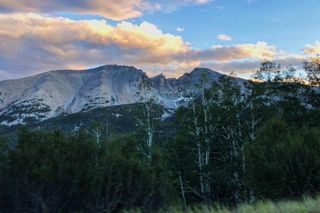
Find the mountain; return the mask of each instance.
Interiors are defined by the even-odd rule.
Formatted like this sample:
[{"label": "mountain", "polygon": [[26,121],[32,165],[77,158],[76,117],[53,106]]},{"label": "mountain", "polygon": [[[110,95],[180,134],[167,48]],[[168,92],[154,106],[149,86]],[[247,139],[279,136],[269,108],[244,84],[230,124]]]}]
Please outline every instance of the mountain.
[{"label": "mountain", "polygon": [[183,101],[187,92],[195,89],[195,84],[199,82],[202,73],[206,73],[210,81],[215,81],[223,74],[204,68],[196,68],[191,72],[185,74],[179,78],[167,78],[163,75],[161,75],[150,78],[141,70],[128,66],[110,65],[106,65],[92,69],[79,71],[67,70],[52,71],[29,77],[15,80],[0,81],[0,125],[11,126],[19,124],[33,123],[56,117],[62,114],[72,114],[80,112],[89,111],[97,108],[115,106],[137,103],[147,94],[151,97],[155,97],[166,109],[176,109]]}]

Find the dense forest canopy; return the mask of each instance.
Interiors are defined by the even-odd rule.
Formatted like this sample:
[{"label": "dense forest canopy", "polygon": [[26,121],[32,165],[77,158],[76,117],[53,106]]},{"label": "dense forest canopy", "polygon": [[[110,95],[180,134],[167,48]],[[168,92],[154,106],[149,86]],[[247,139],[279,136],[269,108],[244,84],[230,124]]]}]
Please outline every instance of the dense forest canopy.
[{"label": "dense forest canopy", "polygon": [[282,67],[272,62],[264,62],[255,75],[256,81],[241,83],[234,81],[233,77],[223,76],[216,82],[209,82],[204,74],[198,85],[198,92],[190,95],[190,102],[188,106],[180,107],[167,123],[160,120],[162,108],[158,106],[156,100],[149,98],[143,101],[135,111],[136,131],[115,135],[108,134],[104,123],[96,123],[78,131],[66,133],[58,130],[46,131],[31,131],[25,128],[20,129],[15,138],[0,137],[0,208],[5,212],[117,212],[121,210],[139,208],[146,212],[156,211],[177,204],[185,207],[197,204],[234,206],[246,202],[253,202],[263,199],[276,199],[299,198],[305,195],[317,195],[320,191],[320,60],[316,58],[304,63],[305,79],[297,78],[295,67]]}]

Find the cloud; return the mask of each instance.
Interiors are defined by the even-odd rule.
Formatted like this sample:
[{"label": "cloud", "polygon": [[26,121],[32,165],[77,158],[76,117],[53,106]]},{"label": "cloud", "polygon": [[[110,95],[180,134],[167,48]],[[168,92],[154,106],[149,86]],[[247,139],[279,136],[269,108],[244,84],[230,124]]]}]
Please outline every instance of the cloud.
[{"label": "cloud", "polygon": [[29,13],[17,13],[13,14],[0,14],[0,69],[16,76],[24,76],[49,70],[62,69],[82,69],[103,64],[118,64],[133,65],[146,71],[151,76],[162,72],[169,76],[175,77],[202,64],[221,69],[243,72],[248,72],[253,69],[246,69],[246,66],[252,67],[252,61],[258,61],[287,58],[288,54],[280,51],[274,46],[262,41],[252,43],[223,46],[215,45],[207,49],[195,49],[180,36],[162,32],[158,27],[151,23],[145,22],[136,25],[125,20],[114,25],[110,24],[104,20],[73,20],[65,18],[40,15]]},{"label": "cloud", "polygon": [[176,30],[177,32],[181,32],[185,31],[185,29],[181,27],[177,27]]},{"label": "cloud", "polygon": [[200,4],[205,4],[209,2],[211,0],[194,0],[195,3]]},{"label": "cloud", "polygon": [[239,60],[249,58],[253,58],[267,60],[271,60],[275,56],[277,51],[276,47],[267,43],[262,41],[258,41],[257,43],[253,44],[247,43],[249,44],[240,44],[225,46],[219,45],[215,45],[210,48],[203,50],[195,50],[191,52],[188,52],[189,56],[182,56],[191,59],[197,59],[203,61],[219,61],[221,62],[226,61]]},{"label": "cloud", "polygon": [[142,16],[145,11],[164,10],[190,4],[205,4],[210,2],[212,0],[141,0],[0,0],[0,12],[21,12],[44,13],[67,12],[72,12],[84,14],[97,15],[110,19],[117,20],[124,20],[137,17]]},{"label": "cloud", "polygon": [[[256,58],[245,58],[247,59],[235,60],[220,62],[219,61],[213,62],[203,62],[200,66],[211,68],[211,69],[219,71],[226,73],[234,72],[237,74],[250,74],[254,73],[259,69],[262,62],[266,61],[267,60]],[[291,65],[297,67],[301,67],[302,63],[307,58],[301,55],[290,54],[282,51],[276,53],[276,55],[271,59],[276,63],[278,63],[285,67]]]},{"label": "cloud", "polygon": [[142,8],[152,6],[144,0],[74,0],[70,1],[62,0],[29,0],[25,1],[17,0],[0,0],[0,11],[7,12],[43,12],[47,13],[56,12],[74,12],[86,14],[90,14],[103,16],[109,18],[116,20],[120,20],[137,17],[142,15]]},{"label": "cloud", "polygon": [[317,41],[313,44],[309,44],[305,45],[305,47],[303,49],[304,53],[307,54],[320,54],[320,42],[318,41]]},{"label": "cloud", "polygon": [[221,63],[217,62],[213,62],[201,63],[201,65],[199,66],[208,67],[214,70],[220,71],[226,73],[236,72],[238,74],[254,73],[259,67],[262,61],[263,60],[243,60],[239,61],[223,62]]},{"label": "cloud", "polygon": [[217,39],[218,39],[222,41],[231,41],[232,39],[232,37],[228,35],[224,34],[219,34],[218,36],[217,34]]},{"label": "cloud", "polygon": [[83,67],[94,64],[108,63],[131,64],[149,64],[153,63],[166,64],[170,63],[173,56],[185,53],[190,49],[189,45],[183,41],[181,37],[170,34],[165,34],[154,25],[150,23],[146,22],[136,25],[129,22],[121,22],[114,26],[110,25],[104,20],[81,20],[77,21],[64,18],[58,18],[33,14],[0,14],[0,69],[7,70],[13,72],[35,72],[42,70],[65,68],[74,68]]}]

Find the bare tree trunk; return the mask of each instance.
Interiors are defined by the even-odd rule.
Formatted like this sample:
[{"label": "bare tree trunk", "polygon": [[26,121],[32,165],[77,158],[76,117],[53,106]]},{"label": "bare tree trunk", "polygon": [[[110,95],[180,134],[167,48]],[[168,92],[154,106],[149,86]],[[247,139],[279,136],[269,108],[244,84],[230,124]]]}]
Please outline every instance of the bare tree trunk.
[{"label": "bare tree trunk", "polygon": [[96,139],[96,143],[100,144],[100,142],[101,132],[98,128],[94,130],[94,135]]},{"label": "bare tree trunk", "polygon": [[[240,189],[241,185],[239,172],[237,167],[233,172],[233,180],[236,186],[235,199],[236,203],[239,203],[240,201]],[[232,140],[233,152],[233,156],[235,163],[239,158],[239,154],[237,145],[235,139]]]},{"label": "bare tree trunk", "polygon": [[249,127],[250,129],[249,134],[250,142],[253,143],[254,143],[254,142],[256,138],[256,126],[258,123],[258,122],[255,117],[253,111],[253,107],[252,103],[250,103],[250,107],[249,105],[251,111],[250,116],[250,127]]},{"label": "bare tree trunk", "polygon": [[[256,131],[258,123],[259,123],[260,119],[255,117],[253,110],[253,105],[254,104],[250,103],[249,107],[251,111],[250,113],[249,134],[250,143],[253,144],[255,143],[256,139]],[[253,191],[249,186],[248,188],[248,192],[249,202],[251,203],[255,200]],[[245,161],[246,163],[246,157],[244,151],[243,154],[243,170],[245,174],[246,172],[246,166]]]},{"label": "bare tree trunk", "polygon": [[195,133],[195,139],[197,143],[198,161],[199,174],[200,184],[200,189],[201,195],[203,195],[205,191],[204,188],[204,179],[203,175],[202,152],[201,146],[199,138],[200,134],[200,131],[198,125],[198,120],[197,118],[195,106],[193,104],[193,112],[194,120],[193,118],[194,123]]},{"label": "bare tree trunk", "polygon": [[180,186],[182,198],[184,207],[186,213],[188,213],[188,209],[186,200],[185,195],[185,194],[182,178],[181,172],[180,170],[178,171],[179,179]]},{"label": "bare tree trunk", "polygon": [[151,158],[151,150],[153,143],[153,130],[151,118],[151,108],[152,106],[147,103],[146,104],[146,109],[147,117],[146,115],[147,123],[147,138],[148,152],[148,156],[150,160]]},{"label": "bare tree trunk", "polygon": [[149,153],[150,155],[150,151],[153,143],[153,132],[151,128],[148,128],[147,131],[147,144],[149,148]]},{"label": "bare tree trunk", "polygon": [[[204,131],[205,155],[205,160],[204,164],[206,168],[209,166],[210,154],[210,142],[209,138],[208,115],[208,101],[206,97],[205,96],[205,90],[203,87],[202,94],[202,103],[204,119]],[[204,175],[205,178],[204,193],[206,197],[211,194],[210,183],[210,176],[207,170]]]}]

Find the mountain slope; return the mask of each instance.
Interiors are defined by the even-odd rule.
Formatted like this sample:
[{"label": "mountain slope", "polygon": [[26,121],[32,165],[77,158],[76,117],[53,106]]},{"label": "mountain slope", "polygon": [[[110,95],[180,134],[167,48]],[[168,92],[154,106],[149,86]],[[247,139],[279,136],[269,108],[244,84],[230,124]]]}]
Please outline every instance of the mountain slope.
[{"label": "mountain slope", "polygon": [[121,105],[127,104],[138,103],[144,95],[155,97],[160,103],[167,108],[174,109],[179,105],[179,101],[183,99],[186,92],[195,89],[195,84],[198,83],[203,73],[207,73],[210,81],[215,81],[222,75],[209,69],[199,68],[194,69],[191,73],[187,73],[177,79],[171,78],[168,79],[161,75],[150,78],[142,71],[133,67],[113,65],[106,65],[92,69],[77,71],[67,70],[53,71],[25,78],[14,80],[0,81],[0,125],[5,125],[10,126],[18,124],[32,123],[41,121],[58,116],[63,113],[71,114],[83,111],[88,111],[96,108]]}]

